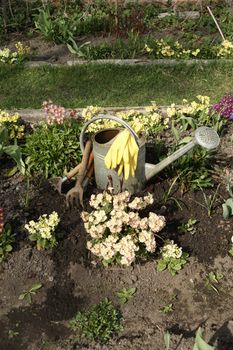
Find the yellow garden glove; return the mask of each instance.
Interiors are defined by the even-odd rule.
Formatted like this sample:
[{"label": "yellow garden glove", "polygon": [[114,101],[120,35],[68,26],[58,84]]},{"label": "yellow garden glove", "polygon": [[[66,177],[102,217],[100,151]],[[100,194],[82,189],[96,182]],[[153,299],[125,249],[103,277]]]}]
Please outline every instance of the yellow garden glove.
[{"label": "yellow garden glove", "polygon": [[135,177],[135,173],[137,166],[138,154],[139,148],[134,138],[129,131],[126,129],[119,133],[114,141],[105,157],[105,164],[108,169],[117,169],[118,175],[119,177],[124,170],[124,177],[126,181],[130,176]]}]

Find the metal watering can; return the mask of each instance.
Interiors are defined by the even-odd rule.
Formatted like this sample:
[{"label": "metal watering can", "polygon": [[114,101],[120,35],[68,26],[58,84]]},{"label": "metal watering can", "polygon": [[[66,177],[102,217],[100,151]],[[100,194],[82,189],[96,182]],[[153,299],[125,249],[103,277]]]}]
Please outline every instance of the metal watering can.
[{"label": "metal watering can", "polygon": [[[216,131],[208,127],[203,126],[196,129],[192,141],[183,146],[172,154],[157,164],[156,165],[145,162],[146,149],[145,144],[146,141],[144,137],[139,138],[139,137],[127,122],[117,117],[101,115],[102,116],[95,117],[90,120],[84,125],[80,135],[80,144],[82,152],[84,151],[84,138],[85,132],[89,125],[97,120],[106,119],[113,120],[127,128],[138,144],[139,148],[137,167],[135,174],[135,177],[131,177],[126,181],[124,181],[123,188],[128,190],[131,193],[135,193],[142,190],[145,186],[146,182],[174,161],[189,151],[195,146],[198,145],[209,150],[216,148],[219,145],[220,139]],[[107,188],[109,181],[109,176],[111,176],[113,184],[114,190],[117,193],[120,189],[120,179],[115,170],[107,169],[104,162],[104,159],[112,143],[114,142],[115,138],[120,131],[120,129],[106,129],[96,133],[93,137],[93,144],[94,162],[95,178],[97,187],[103,190]]]}]

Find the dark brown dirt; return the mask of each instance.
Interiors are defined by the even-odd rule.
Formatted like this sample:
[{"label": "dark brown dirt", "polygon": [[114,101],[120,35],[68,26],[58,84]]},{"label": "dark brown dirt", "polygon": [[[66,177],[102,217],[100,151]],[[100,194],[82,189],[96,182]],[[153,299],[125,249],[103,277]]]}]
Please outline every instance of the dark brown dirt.
[{"label": "dark brown dirt", "polygon": [[[85,349],[94,350],[117,350],[130,349],[163,350],[163,334],[167,329],[171,334],[171,350],[192,350],[195,332],[200,324],[205,328],[207,340],[213,345],[218,346],[218,350],[233,350],[233,316],[231,304],[233,295],[233,278],[232,259],[228,253],[232,231],[232,218],[226,221],[222,219],[222,200],[228,197],[222,184],[220,188],[219,198],[211,218],[207,217],[207,211],[196,202],[204,203],[203,194],[199,192],[188,192],[182,196],[177,192],[175,196],[183,200],[182,211],[169,200],[165,207],[162,202],[163,193],[169,184],[157,177],[148,188],[155,194],[155,205],[149,210],[162,213],[166,216],[167,224],[161,236],[173,239],[190,254],[189,263],[173,278],[167,271],[160,273],[156,271],[155,263],[156,255],[145,263],[137,262],[134,266],[127,268],[116,267],[104,268],[94,261],[86,249],[86,236],[80,217],[80,210],[76,207],[70,211],[66,209],[63,198],[52,189],[48,182],[35,177],[31,182],[29,206],[25,208],[26,182],[18,173],[9,179],[4,176],[6,170],[10,167],[10,163],[0,163],[0,207],[4,207],[7,221],[11,223],[17,238],[13,252],[0,267],[0,350],[38,350],[42,349],[57,350]],[[124,331],[107,343],[102,344],[77,340],[68,327],[68,321],[79,311],[85,310],[105,297],[109,297],[117,305],[116,292],[123,288],[136,287],[137,291],[133,299],[121,307],[124,319]],[[37,251],[36,247],[28,240],[24,226],[30,219],[37,219],[39,215],[53,211],[57,211],[62,220],[59,228],[60,240],[56,249],[48,251]],[[232,126],[224,136],[216,159],[217,163],[232,170],[232,143],[228,140],[232,132]],[[44,285],[34,296],[31,304],[18,299],[20,294],[31,287],[37,281]],[[187,233],[179,234],[177,228],[182,223],[187,222],[190,217],[198,219],[195,234]],[[211,271],[222,273],[224,277],[217,286],[217,290],[207,283],[206,276]],[[173,312],[166,314],[162,312],[163,306],[173,304]],[[86,196],[86,206],[91,192],[94,186]],[[207,190],[206,195],[211,194],[213,190]],[[215,181],[220,182],[219,176]],[[11,337],[12,331],[16,333]]]}]

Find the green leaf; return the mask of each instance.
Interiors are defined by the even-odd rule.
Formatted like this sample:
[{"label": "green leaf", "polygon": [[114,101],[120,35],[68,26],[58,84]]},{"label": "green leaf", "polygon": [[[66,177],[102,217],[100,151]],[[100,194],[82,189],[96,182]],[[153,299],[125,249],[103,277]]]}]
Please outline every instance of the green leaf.
[{"label": "green leaf", "polygon": [[196,334],[195,343],[193,350],[217,350],[216,348],[209,345],[203,340],[203,331],[201,327],[199,327]]},{"label": "green leaf", "polygon": [[8,142],[9,137],[8,132],[8,130],[6,126],[4,126],[0,128],[0,143],[2,146],[3,147],[5,143],[6,145]]},{"label": "green leaf", "polygon": [[223,217],[224,219],[228,219],[230,216],[230,210],[231,210],[229,206],[225,203],[223,204],[222,205],[223,213]]},{"label": "green leaf", "polygon": [[129,289],[124,288],[120,291],[117,293],[118,299],[119,297],[119,302],[122,304],[124,304],[129,301],[128,300],[132,298],[136,291],[136,288],[132,287],[133,288],[127,288]]},{"label": "green leaf", "polygon": [[165,350],[169,350],[170,346],[170,334],[168,331],[164,334],[164,338]]},{"label": "green leaf", "polygon": [[42,284],[40,283],[37,283],[33,284],[33,285],[30,290],[30,292],[33,292],[39,290],[41,287],[42,289]]},{"label": "green leaf", "polygon": [[227,219],[232,215],[233,215],[233,198],[228,198],[224,204],[222,204],[223,212],[223,216],[226,220]]},{"label": "green leaf", "polygon": [[233,245],[229,251],[229,252],[233,257]]},{"label": "green leaf", "polygon": [[[74,48],[69,44],[67,44],[67,47],[72,54],[77,54],[78,52],[78,48],[76,48],[78,47]],[[77,47],[76,43],[75,44]]]},{"label": "green leaf", "polygon": [[12,145],[4,147],[4,152],[12,158],[16,162],[19,169],[24,175],[25,171],[25,165],[22,159],[22,156],[20,148],[18,145]]},{"label": "green leaf", "polygon": [[177,143],[178,143],[178,142],[180,138],[180,137],[179,133],[177,129],[174,125],[174,121],[172,121],[172,127],[171,125],[172,132],[175,138]]},{"label": "green leaf", "polygon": [[27,294],[27,292],[20,294],[18,299],[21,300],[23,300]]},{"label": "green leaf", "polygon": [[158,259],[157,266],[157,271],[164,271],[167,267],[167,263],[164,259],[160,259],[159,261]]},{"label": "green leaf", "polygon": [[32,302],[32,297],[30,293],[28,291],[25,296],[25,298],[28,302],[30,305]]},{"label": "green leaf", "polygon": [[9,243],[7,246],[6,244],[5,251],[7,252],[11,252],[13,248]]},{"label": "green leaf", "polygon": [[7,171],[6,175],[7,177],[11,177],[15,175],[19,169],[17,168],[19,167],[15,166],[13,167]]},{"label": "green leaf", "polygon": [[193,138],[189,136],[187,136],[183,138],[179,143],[179,145],[183,144],[187,144],[188,142],[192,141]]}]

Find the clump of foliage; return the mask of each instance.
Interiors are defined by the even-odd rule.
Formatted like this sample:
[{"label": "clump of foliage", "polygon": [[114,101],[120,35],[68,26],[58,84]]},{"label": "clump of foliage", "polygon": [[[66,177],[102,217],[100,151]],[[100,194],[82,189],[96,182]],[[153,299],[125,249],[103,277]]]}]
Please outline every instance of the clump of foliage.
[{"label": "clump of foliage", "polygon": [[177,246],[178,245],[173,242],[175,241],[168,241],[170,240],[166,241],[164,246],[160,249],[161,257],[157,263],[157,270],[159,271],[163,271],[167,269],[174,276],[178,271],[182,269],[187,262],[187,261],[189,254],[182,251],[182,248]]},{"label": "clump of foliage", "polygon": [[214,290],[218,295],[219,293],[219,288],[217,286],[221,281],[224,277],[224,275],[223,274],[219,272],[214,272],[212,271],[208,273],[206,277],[206,285],[210,290],[210,288]]},{"label": "clump of foliage", "polygon": [[46,123],[42,123],[36,128],[32,134],[26,136],[26,143],[23,151],[26,157],[26,162],[28,165],[28,169],[31,173],[33,171],[41,173],[47,178],[54,176],[61,176],[65,171],[70,169],[79,163],[81,159],[81,152],[79,140],[79,135],[82,127],[81,123],[76,120],[66,120],[61,124],[53,124],[49,125]]},{"label": "clump of foliage", "polygon": [[40,283],[37,283],[33,284],[31,288],[29,290],[25,291],[19,295],[19,300],[26,300],[30,305],[32,302],[32,296],[36,294],[38,290],[42,288],[42,284]]},{"label": "clump of foliage", "polygon": [[221,131],[222,125],[223,127],[224,122],[216,112],[216,111],[211,108],[210,102],[210,98],[207,96],[197,95],[195,100],[190,102],[185,99],[182,102],[182,106],[177,106],[174,104],[167,108],[167,112],[168,116],[174,120],[174,126],[177,126],[178,131],[182,131],[189,130],[190,128],[194,129],[194,130],[200,126],[205,126],[213,128],[217,131]]},{"label": "clump of foliage", "polygon": [[8,171],[7,176],[11,176],[15,174],[19,170],[24,176],[26,173],[26,169],[25,164],[22,158],[21,148],[18,144],[24,142],[25,130],[25,124],[20,117],[18,113],[10,114],[4,110],[0,110],[0,157],[10,157],[18,164]]},{"label": "clump of foliage", "polygon": [[[212,167],[212,161],[214,152],[209,151],[200,147],[197,147],[187,153],[174,162],[171,166],[167,171],[168,173],[175,174],[177,178],[177,183],[180,183],[181,187],[181,192],[184,193],[188,190],[197,190],[200,188],[204,188],[213,187],[213,181],[212,176],[213,172]],[[176,149],[191,141],[192,137],[188,137],[177,143]]]},{"label": "clump of foliage", "polygon": [[3,208],[0,208],[0,263],[5,259],[12,250],[13,248],[12,244],[15,242],[15,234],[13,234],[11,228],[10,224],[6,223],[4,226],[4,213]]},{"label": "clump of foliage", "polygon": [[51,248],[55,247],[57,245],[57,241],[55,233],[56,228],[60,220],[57,213],[55,211],[50,214],[50,215],[45,214],[41,215],[36,223],[34,220],[29,221],[29,223],[25,225],[25,229],[28,231],[29,235],[29,239],[32,241],[36,241],[38,251],[39,250],[44,249]]},{"label": "clump of foliage", "polygon": [[192,234],[194,234],[196,231],[196,227],[193,226],[199,222],[196,219],[190,218],[189,219],[186,223],[184,223],[179,226],[178,227],[178,232],[180,233],[184,233],[188,232]]},{"label": "clump of foliage", "polygon": [[[220,132],[225,122],[211,107],[210,102],[210,98],[207,96],[198,95],[194,101],[188,102],[187,100],[183,100],[183,106],[178,106],[173,104],[167,109],[167,113],[172,122],[172,132],[176,141],[176,146],[171,148],[174,150],[186,144],[192,140],[192,136],[188,136],[181,138],[182,133],[196,129],[201,126],[211,127],[218,132]],[[171,166],[172,173],[178,174],[178,182],[181,183],[182,193],[189,189],[194,190],[201,188],[206,188],[214,186],[213,185],[212,173],[213,175],[212,161],[215,150],[208,150],[200,147],[196,147],[174,162]]]},{"label": "clump of foliage", "polygon": [[39,9],[39,12],[35,16],[35,21],[34,23],[36,28],[45,38],[58,44],[63,43],[67,44],[73,41],[74,37],[83,34],[90,34],[109,29],[109,20],[108,7],[107,2],[101,6],[101,2],[84,5],[70,2],[65,5],[65,8],[60,2],[53,6],[48,6]]},{"label": "clump of foliage", "polygon": [[163,39],[158,40],[149,35],[145,37],[140,36],[132,30],[133,31],[128,32],[128,38],[125,40],[119,38],[115,41],[111,43],[106,41],[104,41],[98,44],[89,43],[79,48],[72,37],[68,42],[70,43],[69,48],[71,53],[78,54],[88,60],[107,59],[131,59],[145,57],[143,58],[156,59],[174,59],[178,60],[199,59],[210,59],[233,58],[233,43],[227,40],[210,48],[209,42],[201,44],[189,40],[189,44],[178,41]]},{"label": "clump of foliage", "polygon": [[38,31],[47,39],[52,41],[57,44],[62,43],[66,43],[73,39],[74,26],[75,24],[74,22],[76,14],[74,13],[70,18],[66,14],[62,13],[58,17],[56,13],[53,17],[53,15],[48,7],[47,9],[40,9],[39,13],[36,17],[35,22],[35,26]]},{"label": "clump of foliage", "polygon": [[19,170],[22,174],[25,174],[25,165],[22,159],[22,155],[20,146],[17,145],[17,141],[15,138],[14,143],[15,144],[11,144],[11,142],[7,126],[0,126],[0,158],[4,156],[7,156],[13,159],[16,163]]},{"label": "clump of foliage", "polygon": [[134,287],[130,288],[124,288],[118,292],[117,293],[117,294],[120,304],[124,304],[128,302],[134,295],[136,292],[136,288]]},{"label": "clump of foliage", "polygon": [[122,324],[122,316],[119,310],[115,308],[111,301],[106,298],[97,304],[92,306],[88,311],[83,313],[79,312],[77,314],[70,322],[70,327],[77,333],[79,337],[83,337],[89,340],[98,340],[102,342],[105,342],[110,339],[113,335],[118,333],[123,329]]},{"label": "clump of foliage", "polygon": [[151,194],[143,197],[135,197],[132,201],[128,190],[114,195],[110,190],[96,195],[91,196],[90,204],[94,209],[91,213],[83,212],[82,217],[86,231],[90,234],[90,239],[87,243],[87,248],[107,266],[110,264],[116,263],[125,266],[129,266],[135,261],[136,257],[146,257],[156,249],[156,241],[155,237],[157,233],[163,229],[165,225],[165,218],[152,212],[149,213],[148,217],[140,218],[139,211],[144,209],[148,206],[153,203],[153,198]]}]

